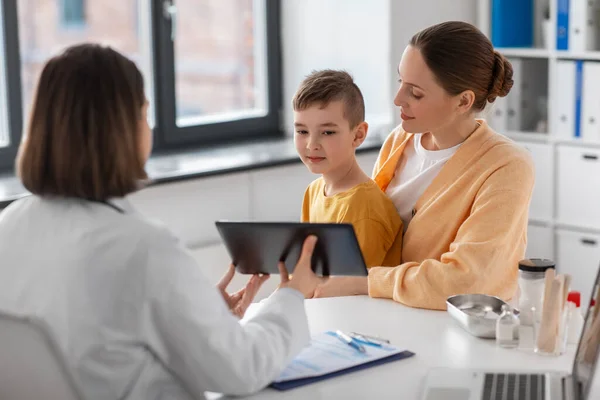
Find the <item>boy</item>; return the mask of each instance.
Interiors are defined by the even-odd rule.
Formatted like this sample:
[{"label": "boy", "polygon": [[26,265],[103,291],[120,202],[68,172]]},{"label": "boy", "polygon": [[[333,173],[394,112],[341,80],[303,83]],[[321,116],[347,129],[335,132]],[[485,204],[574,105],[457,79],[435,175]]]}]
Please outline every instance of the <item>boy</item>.
[{"label": "boy", "polygon": [[371,178],[361,170],[355,156],[355,150],[366,138],[368,125],[364,120],[365,113],[364,100],[360,90],[346,71],[322,70],[311,74],[302,82],[293,99],[295,133],[294,138],[296,149],[301,159],[310,171],[321,176],[309,185],[305,193],[301,218],[303,222],[328,223],[352,223],[367,266],[395,266],[401,264],[402,221],[393,203]]}]

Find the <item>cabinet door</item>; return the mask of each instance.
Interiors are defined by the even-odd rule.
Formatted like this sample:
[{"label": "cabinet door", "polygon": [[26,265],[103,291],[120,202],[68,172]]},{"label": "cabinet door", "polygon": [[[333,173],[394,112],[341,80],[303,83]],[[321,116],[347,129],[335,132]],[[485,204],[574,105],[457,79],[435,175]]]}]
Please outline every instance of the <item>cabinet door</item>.
[{"label": "cabinet door", "polygon": [[556,232],[557,249],[557,272],[562,273],[569,273],[572,277],[571,289],[580,291],[584,299],[591,297],[592,286],[598,271],[600,263],[600,235],[596,235],[560,229]]},{"label": "cabinet door", "polygon": [[139,211],[148,217],[161,221],[177,234],[186,245],[193,247],[209,243],[214,243],[221,240],[215,225],[215,220],[221,219],[246,220],[250,218],[249,187],[249,178],[247,173],[239,173],[207,178],[202,178],[172,183],[167,183],[149,187],[129,196],[132,203]]},{"label": "cabinet door", "polygon": [[542,221],[548,221],[552,219],[552,183],[553,179],[552,158],[552,146],[547,144],[529,143],[522,142],[520,144],[530,151],[535,167],[535,183],[529,210],[529,215],[530,219]]},{"label": "cabinet door", "polygon": [[559,221],[565,224],[600,229],[600,150],[563,145],[559,145],[557,156],[558,161],[557,176],[557,213]]},{"label": "cabinet door", "polygon": [[526,255],[527,258],[537,258],[554,259],[554,246],[553,241],[554,241],[552,228],[542,226],[530,225],[528,227]]},{"label": "cabinet door", "polygon": [[314,180],[318,178],[318,175],[312,174],[303,163],[299,162],[291,165],[254,171],[250,173],[252,187],[251,192],[252,218],[257,221],[292,221],[296,222],[300,221],[302,204],[304,193],[308,185]]}]

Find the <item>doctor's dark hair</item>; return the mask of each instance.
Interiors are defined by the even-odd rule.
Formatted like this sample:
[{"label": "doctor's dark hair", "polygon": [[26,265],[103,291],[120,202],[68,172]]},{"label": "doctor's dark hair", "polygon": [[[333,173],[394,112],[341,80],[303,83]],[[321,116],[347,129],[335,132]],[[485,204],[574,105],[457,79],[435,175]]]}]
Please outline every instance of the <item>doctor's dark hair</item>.
[{"label": "doctor's dark hair", "polygon": [[450,21],[431,26],[415,34],[410,41],[410,45],[419,50],[426,63],[437,79],[439,84],[451,95],[457,95],[467,90],[473,91],[475,95],[473,107],[474,111],[482,111],[488,102],[493,103],[497,97],[505,97],[513,86],[513,69],[509,61],[501,54],[494,50],[492,43],[479,29],[469,23],[457,21]]},{"label": "doctor's dark hair", "polygon": [[140,181],[147,178],[141,149],[140,126],[145,98],[143,76],[133,62],[111,48],[94,44],[81,44],[69,48],[46,63],[41,73],[32,105],[28,127],[20,147],[16,165],[17,173],[25,187],[34,194],[83,198],[102,202],[110,197],[122,197],[136,190]]}]

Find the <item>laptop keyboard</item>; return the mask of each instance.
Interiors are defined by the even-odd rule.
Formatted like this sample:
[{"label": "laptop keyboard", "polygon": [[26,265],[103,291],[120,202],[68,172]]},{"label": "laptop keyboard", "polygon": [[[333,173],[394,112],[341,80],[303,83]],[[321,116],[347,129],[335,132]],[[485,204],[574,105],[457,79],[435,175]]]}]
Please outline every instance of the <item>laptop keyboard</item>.
[{"label": "laptop keyboard", "polygon": [[545,376],[540,374],[493,374],[487,373],[485,376],[482,400],[545,400]]}]

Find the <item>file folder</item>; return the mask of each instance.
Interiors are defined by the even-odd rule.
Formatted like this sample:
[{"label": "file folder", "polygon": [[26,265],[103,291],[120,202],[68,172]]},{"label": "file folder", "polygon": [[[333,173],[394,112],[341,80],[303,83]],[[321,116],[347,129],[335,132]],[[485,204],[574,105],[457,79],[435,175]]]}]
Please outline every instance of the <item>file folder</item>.
[{"label": "file folder", "polygon": [[534,0],[492,0],[491,9],[491,41],[495,47],[533,47],[534,43]]},{"label": "file folder", "polygon": [[[557,16],[556,39],[556,50],[569,50],[569,34],[570,30],[569,26],[569,22],[570,0],[557,0]],[[578,1],[580,0],[573,0]]]},{"label": "file folder", "polygon": [[600,62],[584,62],[583,67],[581,104],[581,113],[582,117],[581,130],[581,139],[587,141],[600,141]]},{"label": "file folder", "polygon": [[555,112],[553,114],[557,137],[565,139],[571,139],[575,137],[576,127],[576,115],[578,112],[576,109],[576,92],[578,69],[577,62],[568,60],[558,60],[556,65],[555,80],[557,82],[556,93],[554,97]]},{"label": "file folder", "polygon": [[570,0],[568,20],[568,50],[574,52],[582,52],[594,49],[596,45],[597,25],[597,0]]}]

